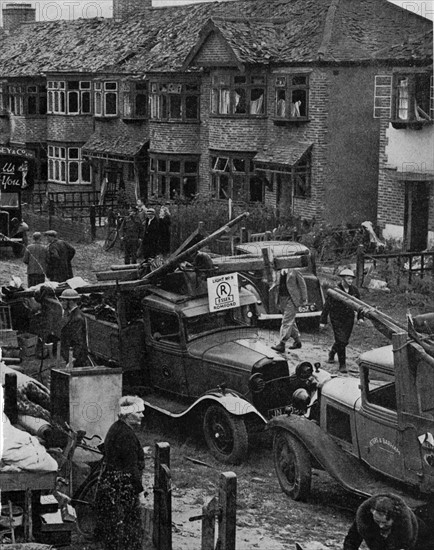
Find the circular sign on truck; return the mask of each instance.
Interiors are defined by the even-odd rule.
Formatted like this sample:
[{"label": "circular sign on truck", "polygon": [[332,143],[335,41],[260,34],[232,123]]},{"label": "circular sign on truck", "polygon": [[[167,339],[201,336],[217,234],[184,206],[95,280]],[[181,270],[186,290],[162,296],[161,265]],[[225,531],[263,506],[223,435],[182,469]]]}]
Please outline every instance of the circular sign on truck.
[{"label": "circular sign on truck", "polygon": [[240,303],[238,281],[238,273],[233,273],[231,274],[226,274],[213,277],[207,279],[209,306],[210,312],[239,307]]}]

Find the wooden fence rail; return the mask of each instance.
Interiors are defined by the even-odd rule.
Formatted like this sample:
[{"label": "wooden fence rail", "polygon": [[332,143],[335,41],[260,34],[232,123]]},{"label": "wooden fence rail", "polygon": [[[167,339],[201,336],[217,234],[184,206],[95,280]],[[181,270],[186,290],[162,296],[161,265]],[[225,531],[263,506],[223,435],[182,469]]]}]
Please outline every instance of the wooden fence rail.
[{"label": "wooden fence rail", "polygon": [[425,276],[434,276],[434,251],[425,252],[400,252],[388,254],[366,254],[363,246],[359,246],[357,252],[356,270],[357,284],[360,285],[363,283],[363,278],[368,260],[372,261],[376,270],[384,272],[384,276],[389,279],[388,282],[392,282],[398,286],[405,281],[410,285],[414,281],[414,277],[418,277],[423,280]]}]

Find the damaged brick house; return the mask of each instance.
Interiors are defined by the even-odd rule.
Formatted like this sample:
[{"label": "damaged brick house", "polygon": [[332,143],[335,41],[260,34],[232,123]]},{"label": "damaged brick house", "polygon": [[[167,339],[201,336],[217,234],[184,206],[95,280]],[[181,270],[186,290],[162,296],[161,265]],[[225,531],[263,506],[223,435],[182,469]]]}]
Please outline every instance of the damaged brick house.
[{"label": "damaged brick house", "polygon": [[409,38],[429,31],[432,22],[383,0],[239,0],[162,8],[142,8],[126,0],[114,0],[114,19],[63,21],[25,25],[1,40],[0,69],[4,115],[10,126],[9,143],[35,149],[40,160],[40,181],[44,180],[45,170],[50,191],[102,189],[115,195],[124,186],[129,196],[142,195],[168,201],[177,197],[188,199],[198,194],[216,199],[263,203],[302,217],[333,222],[376,220],[381,121],[373,113],[376,76],[393,71],[394,66],[412,67],[412,55],[396,58],[393,45],[406,43]]},{"label": "damaged brick house", "polygon": [[[405,250],[420,251],[434,245],[434,140],[433,57],[433,30],[415,38],[405,44],[397,45],[380,54],[391,55],[397,61],[393,68],[382,67],[375,78],[375,103],[374,116],[380,120],[380,155],[378,193],[378,222],[385,238],[394,238],[403,242]],[[410,57],[413,61],[411,67],[404,61]]]}]

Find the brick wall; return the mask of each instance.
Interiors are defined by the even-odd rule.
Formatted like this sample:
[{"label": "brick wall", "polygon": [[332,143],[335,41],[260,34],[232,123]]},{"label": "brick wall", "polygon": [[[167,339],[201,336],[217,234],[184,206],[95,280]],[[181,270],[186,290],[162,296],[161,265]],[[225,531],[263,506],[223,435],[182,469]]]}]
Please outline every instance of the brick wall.
[{"label": "brick wall", "polygon": [[49,142],[59,142],[66,143],[83,142],[87,141],[94,131],[94,118],[91,116],[75,116],[47,115],[47,134]]}]

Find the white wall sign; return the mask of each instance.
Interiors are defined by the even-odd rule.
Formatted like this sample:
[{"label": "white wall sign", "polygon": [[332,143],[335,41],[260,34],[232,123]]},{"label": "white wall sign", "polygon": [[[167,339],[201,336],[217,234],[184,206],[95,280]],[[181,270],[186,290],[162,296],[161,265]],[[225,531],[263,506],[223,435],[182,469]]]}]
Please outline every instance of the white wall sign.
[{"label": "white wall sign", "polygon": [[211,312],[237,307],[240,305],[238,282],[238,273],[233,273],[216,276],[207,279],[209,306]]}]

